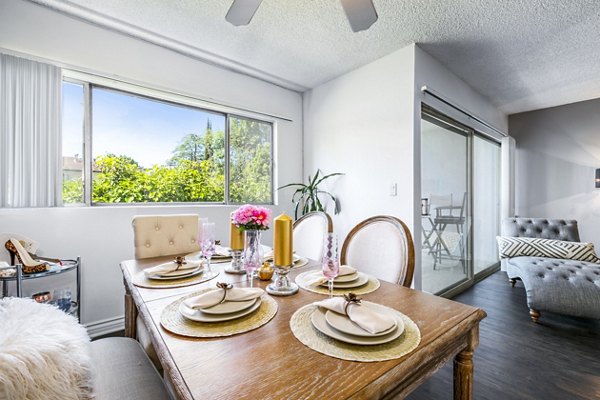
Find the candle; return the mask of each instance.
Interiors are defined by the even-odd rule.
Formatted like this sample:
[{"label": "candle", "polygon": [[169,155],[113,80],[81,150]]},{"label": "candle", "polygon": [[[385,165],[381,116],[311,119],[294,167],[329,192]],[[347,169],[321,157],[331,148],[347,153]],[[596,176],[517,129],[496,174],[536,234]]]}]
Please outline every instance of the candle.
[{"label": "candle", "polygon": [[[244,246],[244,237],[243,233],[233,222],[230,222],[230,246],[232,250],[243,250]],[[231,221],[231,217],[230,220]]]},{"label": "candle", "polygon": [[292,261],[293,246],[292,241],[292,220],[288,215],[283,214],[274,219],[274,265],[279,266],[292,266]]}]

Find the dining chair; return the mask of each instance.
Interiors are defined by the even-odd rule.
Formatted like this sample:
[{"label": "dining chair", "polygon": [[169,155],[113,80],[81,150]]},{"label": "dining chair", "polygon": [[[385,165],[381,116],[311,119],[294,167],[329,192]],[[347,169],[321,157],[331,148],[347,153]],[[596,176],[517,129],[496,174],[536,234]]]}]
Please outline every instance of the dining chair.
[{"label": "dining chair", "polygon": [[[200,249],[197,243],[198,225],[198,214],[177,214],[175,215],[142,215],[134,216],[132,222],[134,238],[135,259],[141,259],[180,254],[195,252]],[[130,294],[125,293],[126,336],[136,338],[156,367],[161,371],[162,367],[151,341],[149,332],[137,312],[137,308]]]},{"label": "dining chair", "polygon": [[327,233],[333,232],[333,223],[331,217],[325,212],[316,211],[308,213],[303,216],[294,222],[293,227],[293,249],[299,255],[314,260],[321,260],[323,252],[324,238]]},{"label": "dining chair", "polygon": [[352,266],[363,272],[368,273],[380,279],[407,287],[411,286],[414,271],[415,255],[413,239],[409,229],[404,222],[394,216],[374,216],[363,221],[356,225],[345,238],[341,252],[341,263]]}]

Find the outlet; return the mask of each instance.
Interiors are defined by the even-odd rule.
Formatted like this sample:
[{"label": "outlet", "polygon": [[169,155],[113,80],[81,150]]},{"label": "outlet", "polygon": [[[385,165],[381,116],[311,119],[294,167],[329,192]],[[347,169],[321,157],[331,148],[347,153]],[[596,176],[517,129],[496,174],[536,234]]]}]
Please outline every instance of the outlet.
[{"label": "outlet", "polygon": [[397,183],[392,183],[390,186],[390,196],[395,197],[393,196],[397,196]]}]

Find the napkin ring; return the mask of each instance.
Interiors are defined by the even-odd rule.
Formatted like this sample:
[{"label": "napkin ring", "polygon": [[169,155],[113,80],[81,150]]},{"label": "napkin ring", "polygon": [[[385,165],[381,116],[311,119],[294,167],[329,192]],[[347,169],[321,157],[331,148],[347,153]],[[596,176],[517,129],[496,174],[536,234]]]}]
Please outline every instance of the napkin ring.
[{"label": "napkin ring", "polygon": [[174,261],[177,265],[175,271],[179,270],[179,268],[186,264],[187,264],[187,262],[184,257],[178,256],[177,256]]},{"label": "napkin ring", "polygon": [[232,288],[232,284],[230,284],[222,282],[217,282],[216,286],[221,289],[223,289],[223,298],[220,300],[218,304],[220,304],[224,302],[226,297],[227,291],[227,290]]},{"label": "napkin ring", "polygon": [[344,300],[345,298],[346,302],[344,309],[344,313],[348,316],[348,307],[352,304],[360,304],[362,299],[356,296],[357,295],[353,293],[349,293],[344,295]]}]

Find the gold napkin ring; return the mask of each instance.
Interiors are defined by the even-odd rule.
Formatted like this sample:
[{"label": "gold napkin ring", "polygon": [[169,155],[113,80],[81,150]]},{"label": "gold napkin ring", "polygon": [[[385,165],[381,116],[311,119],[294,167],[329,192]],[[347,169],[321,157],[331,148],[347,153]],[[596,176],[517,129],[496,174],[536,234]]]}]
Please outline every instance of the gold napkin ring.
[{"label": "gold napkin ring", "polygon": [[232,284],[225,283],[221,282],[217,282],[216,286],[221,289],[223,289],[223,298],[220,300],[218,304],[220,304],[224,302],[226,297],[227,291],[227,290],[232,288],[233,287]]},{"label": "gold napkin ring", "polygon": [[175,271],[179,270],[179,268],[186,264],[188,264],[187,263],[184,257],[178,256],[177,256],[174,261],[177,265]]},{"label": "gold napkin ring", "polygon": [[346,302],[344,309],[344,313],[348,316],[348,307],[352,304],[360,304],[362,299],[358,297],[354,293],[350,292],[350,293],[344,295],[344,300],[345,298]]}]

